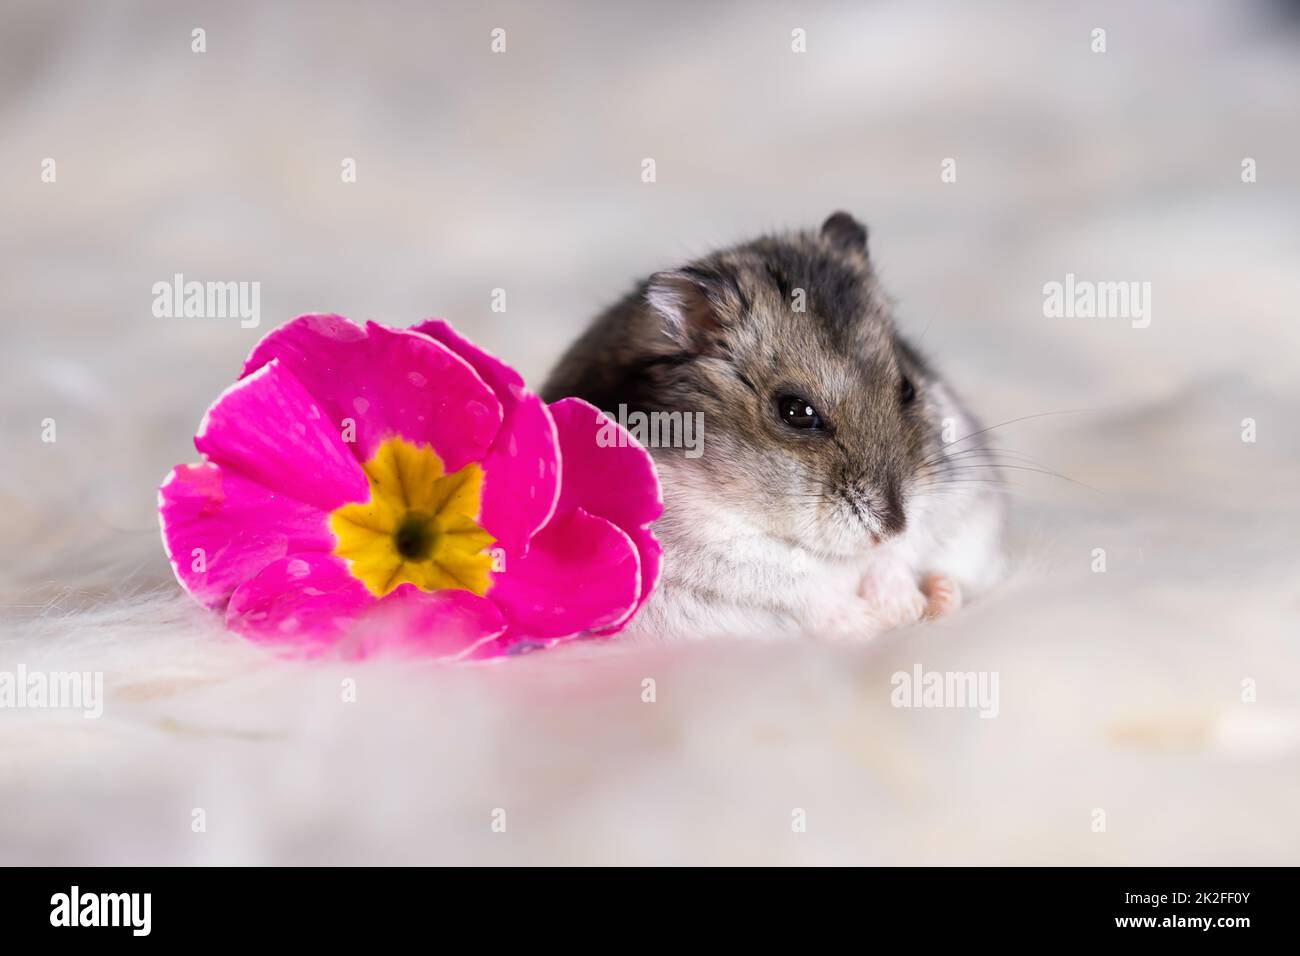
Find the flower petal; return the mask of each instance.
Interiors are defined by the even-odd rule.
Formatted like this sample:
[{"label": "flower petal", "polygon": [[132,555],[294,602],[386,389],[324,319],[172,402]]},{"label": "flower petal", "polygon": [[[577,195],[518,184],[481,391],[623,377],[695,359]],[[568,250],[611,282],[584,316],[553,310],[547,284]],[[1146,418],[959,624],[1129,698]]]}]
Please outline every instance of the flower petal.
[{"label": "flower petal", "polygon": [[303,656],[316,656],[329,649],[356,627],[357,616],[378,603],[362,583],[350,574],[344,560],[328,554],[306,553],[285,557],[270,564],[235,590],[227,607],[226,626],[254,641],[277,645]]},{"label": "flower petal", "polygon": [[320,406],[289,370],[274,360],[228,388],[205,414],[194,440],[195,447],[211,461],[221,466],[224,473],[241,475],[271,491],[327,511],[350,501],[366,500],[369,493],[365,475],[335,430],[328,427]]},{"label": "flower petal", "polygon": [[597,632],[602,635],[611,635],[624,629],[653,592],[658,583],[662,568],[663,553],[661,544],[649,528],[639,527],[625,530],[637,550],[640,563],[641,577],[641,587],[637,603],[624,618]]},{"label": "flower petal", "polygon": [[435,319],[416,324],[411,330],[435,338],[468,362],[495,393],[503,408],[502,427],[482,463],[487,477],[482,504],[481,525],[511,553],[525,553],[530,538],[549,521],[555,509],[560,487],[560,455],[554,422],[545,403],[525,386],[523,378],[510,366],[464,339],[446,321]]},{"label": "flower petal", "polygon": [[660,516],[663,504],[657,475],[651,456],[627,431],[588,402],[578,398],[566,398],[549,405],[556,424],[564,467],[564,478],[557,510],[563,512],[578,507],[605,518],[625,529],[648,524]]},{"label": "flower petal", "polygon": [[327,653],[350,659],[386,654],[438,659],[466,656],[503,633],[506,625],[498,609],[489,601],[465,591],[449,590],[428,593],[406,584],[379,602],[350,574],[341,558],[319,553],[303,553],[277,560],[236,590],[227,609],[226,625],[252,640],[271,645],[293,656],[317,657]]},{"label": "flower petal", "polygon": [[557,638],[612,626],[628,617],[637,604],[641,586],[640,561],[632,540],[611,522],[578,509],[556,517],[534,539],[526,556],[507,555],[505,571],[497,576],[488,596],[503,612],[510,627],[510,638]]},{"label": "flower petal", "polygon": [[505,632],[506,623],[500,611],[491,601],[465,590],[421,591],[413,585],[404,585],[385,598],[368,616],[358,647],[359,656],[370,656],[378,652],[413,657],[442,659],[467,657]]},{"label": "flower petal", "polygon": [[501,402],[470,364],[449,348],[429,336],[368,323],[364,329],[337,315],[304,315],[267,335],[251,353],[243,372],[246,377],[276,358],[296,375],[323,408],[330,428],[341,434],[348,434],[348,421],[354,423],[354,441],[348,443],[359,461],[368,461],[385,438],[396,436],[434,448],[449,473],[484,457],[502,423]]},{"label": "flower petal", "polygon": [[164,546],[180,584],[205,607],[221,607],[237,587],[272,562],[293,553],[313,551],[329,552],[334,546],[334,537],[327,525],[327,512],[276,492],[212,463],[178,466],[166,478],[159,491],[159,509]]},{"label": "flower petal", "polygon": [[566,398],[551,404],[550,409],[556,424],[564,467],[558,515],[576,507],[611,521],[629,535],[638,551],[641,568],[641,588],[638,602],[624,619],[613,622],[604,633],[611,633],[622,628],[648,598],[658,581],[662,562],[662,550],[649,525],[661,515],[663,506],[660,483],[651,456],[625,429],[586,401],[576,398]]}]

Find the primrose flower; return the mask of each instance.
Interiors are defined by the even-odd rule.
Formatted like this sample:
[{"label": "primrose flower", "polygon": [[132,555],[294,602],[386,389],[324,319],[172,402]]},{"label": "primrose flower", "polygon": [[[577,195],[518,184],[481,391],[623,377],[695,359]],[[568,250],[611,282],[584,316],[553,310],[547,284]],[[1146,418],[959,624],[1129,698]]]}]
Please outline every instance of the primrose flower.
[{"label": "primrose flower", "polygon": [[336,315],[305,315],[268,334],[253,350],[239,379],[207,410],[194,441],[204,461],[172,469],[159,491],[163,543],[181,585],[204,606],[224,610],[226,626],[247,637],[307,656],[333,652],[357,657],[382,649],[435,657],[493,657],[579,635],[616,633],[630,621],[657,583],[662,553],[650,527],[663,508],[650,455],[633,441],[597,442],[611,420],[579,398],[544,404],[513,369],[468,342],[439,319],[400,331],[369,322],[364,328]]}]

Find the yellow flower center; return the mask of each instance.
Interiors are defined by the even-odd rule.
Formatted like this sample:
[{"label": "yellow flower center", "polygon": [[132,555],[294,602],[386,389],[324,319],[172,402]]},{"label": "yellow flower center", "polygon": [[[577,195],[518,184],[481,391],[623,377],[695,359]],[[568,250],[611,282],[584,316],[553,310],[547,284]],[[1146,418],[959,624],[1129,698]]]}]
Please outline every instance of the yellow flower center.
[{"label": "yellow flower center", "polygon": [[383,597],[407,581],[426,591],[461,589],[483,596],[491,586],[492,557],[486,550],[496,540],[478,525],[484,471],[474,462],[448,475],[439,456],[428,446],[418,447],[396,437],[384,441],[363,468],[372,493],[369,502],[343,505],[330,514],[329,525],[337,540],[334,554],[348,561],[351,572],[375,597]]}]

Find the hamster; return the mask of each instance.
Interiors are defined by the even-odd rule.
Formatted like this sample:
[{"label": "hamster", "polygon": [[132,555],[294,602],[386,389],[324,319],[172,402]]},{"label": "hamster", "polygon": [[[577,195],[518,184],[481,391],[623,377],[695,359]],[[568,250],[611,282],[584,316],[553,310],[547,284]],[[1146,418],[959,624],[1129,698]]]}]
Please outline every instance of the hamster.
[{"label": "hamster", "polygon": [[869,256],[867,230],[848,213],[831,214],[820,230],[763,237],[709,255],[680,268],[655,274],[597,318],[561,359],[542,390],[547,401],[578,395],[614,417],[639,411],[702,414],[703,453],[676,447],[651,447],[664,490],[665,511],[655,528],[665,551],[659,587],[628,629],[630,634],[663,639],[727,636],[869,638],[889,629],[948,613],[996,582],[1003,572],[1004,505],[995,468],[977,424],[944,380],[898,332]]}]

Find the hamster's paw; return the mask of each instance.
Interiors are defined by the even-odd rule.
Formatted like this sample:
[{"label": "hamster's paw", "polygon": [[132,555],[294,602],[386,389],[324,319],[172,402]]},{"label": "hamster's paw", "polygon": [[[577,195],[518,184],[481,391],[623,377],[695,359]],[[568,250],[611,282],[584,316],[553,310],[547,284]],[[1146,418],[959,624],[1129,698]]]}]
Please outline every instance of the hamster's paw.
[{"label": "hamster's paw", "polygon": [[890,625],[881,618],[876,608],[866,601],[854,600],[845,603],[827,614],[812,627],[807,629],[810,635],[837,642],[850,643],[864,643],[871,640],[890,629]]},{"label": "hamster's paw", "polygon": [[960,587],[956,580],[938,573],[932,573],[925,576],[921,583],[920,588],[925,597],[925,606],[923,617],[929,621],[957,611],[962,605],[962,596]]},{"label": "hamster's paw", "polygon": [[873,618],[878,624],[880,630],[889,630],[914,624],[923,619],[929,602],[911,577],[900,573],[888,575],[869,574],[863,578],[859,593],[866,602]]}]

